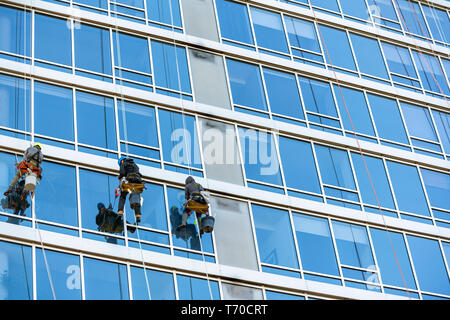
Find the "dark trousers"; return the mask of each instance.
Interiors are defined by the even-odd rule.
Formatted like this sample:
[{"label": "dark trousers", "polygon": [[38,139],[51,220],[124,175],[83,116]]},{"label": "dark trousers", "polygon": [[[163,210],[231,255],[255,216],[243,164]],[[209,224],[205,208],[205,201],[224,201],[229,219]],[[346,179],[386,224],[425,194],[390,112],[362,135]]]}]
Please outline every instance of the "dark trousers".
[{"label": "dark trousers", "polygon": [[[118,211],[123,211],[124,209],[125,204],[127,196],[130,193],[126,192],[123,192],[123,190],[120,194],[118,205]],[[135,214],[136,215],[141,215],[141,208],[140,206],[135,209],[134,208]]]}]

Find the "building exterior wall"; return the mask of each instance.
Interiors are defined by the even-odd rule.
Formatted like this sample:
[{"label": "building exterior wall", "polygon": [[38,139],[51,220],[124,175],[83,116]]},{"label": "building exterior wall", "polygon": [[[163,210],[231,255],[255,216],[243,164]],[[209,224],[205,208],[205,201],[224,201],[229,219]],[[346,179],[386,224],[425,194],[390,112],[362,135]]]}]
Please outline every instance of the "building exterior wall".
[{"label": "building exterior wall", "polygon": [[[450,38],[449,1],[369,0],[250,0],[168,0],[96,0],[5,0],[0,5],[0,188],[5,191],[14,174],[14,166],[32,140],[43,144],[43,178],[29,207],[20,221],[8,209],[0,209],[0,299],[176,299],[450,299]],[[142,221],[135,233],[105,234],[96,229],[97,202],[116,204],[117,159],[125,154],[135,159],[146,182]],[[215,231],[199,238],[194,215],[189,216],[187,234],[177,231],[184,200],[183,183],[190,174],[211,193],[211,213],[216,219]],[[126,203],[126,221],[134,223],[132,211]]]}]

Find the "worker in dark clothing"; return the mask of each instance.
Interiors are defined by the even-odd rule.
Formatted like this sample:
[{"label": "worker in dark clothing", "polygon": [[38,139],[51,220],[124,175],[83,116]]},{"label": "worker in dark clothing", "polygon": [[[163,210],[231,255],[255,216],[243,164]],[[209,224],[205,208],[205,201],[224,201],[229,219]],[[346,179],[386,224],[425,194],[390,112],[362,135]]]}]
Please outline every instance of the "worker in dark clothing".
[{"label": "worker in dark clothing", "polygon": [[181,224],[176,229],[181,229],[186,227],[187,220],[191,213],[192,209],[188,206],[191,200],[200,205],[206,208],[206,211],[202,212],[198,210],[194,210],[196,214],[199,225],[200,234],[203,234],[203,231],[201,227],[201,218],[200,220],[202,214],[207,212],[208,203],[202,194],[203,188],[200,184],[196,183],[193,177],[189,175],[185,182],[185,195],[186,203],[183,215],[182,216],[182,220]]},{"label": "worker in dark clothing", "polygon": [[12,190],[7,196],[7,197],[1,200],[1,205],[3,209],[12,209],[15,215],[25,216],[25,211],[30,205],[27,199],[29,192],[24,191],[25,182],[22,178],[12,189]]},{"label": "worker in dark clothing", "polygon": [[[123,216],[119,215],[113,211],[111,204],[107,209],[103,203],[97,203],[98,213],[96,219],[96,223],[98,226],[98,230],[111,233],[117,233],[121,234],[123,231]],[[130,226],[126,228],[133,234],[137,228]]]},{"label": "worker in dark clothing", "polygon": [[42,147],[40,143],[36,143],[33,145],[26,149],[24,153],[22,162],[18,164],[18,167],[15,175],[9,186],[8,190],[3,194],[6,196],[13,191],[14,187],[22,176],[29,170],[33,171],[38,176],[40,176],[41,168],[41,164],[43,160]]},{"label": "worker in dark clothing", "polygon": [[196,228],[194,224],[187,223],[184,228],[176,228],[182,220],[182,215],[179,209],[175,206],[170,207],[170,220],[172,228],[171,229],[172,234],[174,234],[177,239],[181,239],[187,243],[189,241],[190,245],[190,249],[197,250],[201,250],[200,242]]},{"label": "worker in dark clothing", "polygon": [[126,198],[129,193],[130,195],[129,199],[130,203],[130,207],[134,210],[137,224],[140,222],[141,214],[140,194],[144,188],[144,184],[138,167],[131,158],[121,157],[118,162],[120,167],[120,172],[118,178],[120,181],[120,196],[118,206],[118,214],[123,215]]}]

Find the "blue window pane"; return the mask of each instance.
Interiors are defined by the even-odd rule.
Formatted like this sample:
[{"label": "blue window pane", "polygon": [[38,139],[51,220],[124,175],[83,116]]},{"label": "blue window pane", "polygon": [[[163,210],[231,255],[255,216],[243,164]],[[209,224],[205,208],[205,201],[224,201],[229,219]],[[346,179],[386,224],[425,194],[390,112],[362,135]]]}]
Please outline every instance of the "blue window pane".
[{"label": "blue window pane", "polygon": [[244,164],[247,178],[282,186],[281,176],[274,138],[272,134],[268,134],[264,132],[251,129],[246,129],[239,127],[239,135]]},{"label": "blue window pane", "polygon": [[405,31],[426,37],[430,37],[426,27],[426,24],[418,3],[407,0],[396,0],[395,3],[397,6],[398,11],[400,15],[400,20],[403,26]]},{"label": "blue window pane", "polygon": [[311,4],[311,5],[327,9],[333,11],[340,12],[338,5],[336,0],[310,0]]},{"label": "blue window pane", "polygon": [[258,46],[269,49],[286,53],[289,53],[282,21],[281,19],[281,15],[277,13],[268,11],[253,7],[251,7],[251,12],[255,35]]},{"label": "blue window pane", "polygon": [[173,25],[178,27],[182,27],[181,22],[180,8],[179,4],[179,0],[169,0],[171,1],[163,0],[147,0],[147,7],[148,19],[170,25]]},{"label": "blue window pane", "polygon": [[341,7],[343,13],[347,15],[353,16],[364,20],[370,20],[368,12],[368,10],[364,1],[344,0],[339,0]]},{"label": "blue window pane", "polygon": [[73,0],[73,3],[76,3],[83,4],[99,8],[107,9],[107,1],[109,0]]},{"label": "blue window pane", "polygon": [[[396,101],[391,99],[371,94],[367,94],[372,113],[379,137],[385,139],[407,144],[409,143],[400,113],[398,106]],[[385,116],[389,113],[389,117]]]},{"label": "blue window pane", "polygon": [[421,172],[431,206],[445,209],[450,210],[450,175],[443,173],[429,170],[421,168]]},{"label": "blue window pane", "polygon": [[[381,51],[380,47],[377,40],[354,34],[350,32],[350,37],[352,42],[359,68],[360,72],[371,75],[386,79],[389,79],[386,68]],[[349,0],[353,3],[355,1]],[[360,3],[357,0],[356,3]]]},{"label": "blue window pane", "polygon": [[[142,216],[139,225],[145,227],[167,231],[168,229],[167,224],[166,205],[165,207],[164,191],[163,186],[147,183],[146,188],[141,195],[141,198],[144,198],[143,203],[141,207]],[[127,221],[134,223],[134,212],[131,210],[126,208]],[[141,232],[141,238],[142,236],[142,230]]]},{"label": "blue window pane", "polygon": [[441,58],[442,64],[444,68],[445,72],[447,76],[447,80],[450,82],[450,60],[448,60]]},{"label": "blue window pane", "polygon": [[35,82],[34,95],[34,127],[35,133],[57,138],[73,141],[74,137],[73,110],[73,98],[72,91],[73,90],[37,82]]},{"label": "blue window pane", "polygon": [[317,173],[317,169],[314,160],[312,148],[310,143],[296,140],[284,137],[280,137],[279,140],[280,154],[287,186],[293,188],[317,193],[321,193],[320,185]]},{"label": "blue window pane", "polygon": [[440,139],[446,153],[450,155],[450,114],[434,110],[432,112],[437,129],[439,133]]},{"label": "blue window pane", "polygon": [[450,43],[450,19],[446,11],[438,9],[434,7],[433,8],[422,4],[422,8],[424,12],[427,22],[434,39],[438,40],[443,42]]},{"label": "blue window pane", "polygon": [[293,46],[315,52],[321,54],[321,50],[315,28],[314,23],[307,21],[302,20],[289,17],[285,17],[285,22],[289,40],[291,46]]},{"label": "blue window pane", "polygon": [[220,295],[219,290],[218,283],[215,281],[179,275],[177,275],[177,282],[179,298],[181,300],[220,300]]},{"label": "blue window pane", "polygon": [[115,66],[151,74],[150,59],[148,41],[146,38],[142,38],[129,35],[121,33],[114,32],[113,35],[114,59]]},{"label": "blue window pane", "polygon": [[433,141],[438,142],[437,136],[432,122],[431,116],[428,109],[405,103],[402,102],[401,105],[402,110],[409,134],[413,136]]},{"label": "blue window pane", "polygon": [[[78,256],[58,252],[49,250],[45,250],[45,259],[43,250],[38,248],[36,250],[36,274],[37,300],[50,300],[54,299],[51,284],[53,285],[55,297],[59,300],[81,300],[81,280],[80,261]],[[51,283],[48,275],[49,272],[51,275]],[[47,265],[49,269],[47,272]]]},{"label": "blue window pane", "polygon": [[[204,233],[201,237],[201,245],[200,243],[200,239],[196,222],[196,218],[194,214],[191,214],[188,218],[185,230],[177,230],[177,227],[182,223],[183,205],[185,202],[185,193],[183,189],[167,188],[168,207],[170,211],[170,218],[172,237],[173,245],[181,248],[185,248],[200,251],[203,249],[204,252],[214,253],[213,249],[211,233]],[[198,255],[187,252],[187,257],[193,259]]]},{"label": "blue window pane", "polygon": [[31,247],[15,244],[8,242],[0,241],[0,289],[0,300],[33,300],[33,280],[32,253]]},{"label": "blue window pane", "polygon": [[324,48],[326,47],[326,52],[329,52],[325,56],[328,64],[338,67],[344,68],[356,71],[356,67],[351,49],[347,35],[345,31],[340,30],[321,25],[319,25],[320,31],[322,35],[322,39]]},{"label": "blue window pane", "polygon": [[309,271],[310,271],[339,276],[339,272],[330,230],[328,222],[326,219],[300,214],[294,213],[293,218],[298,245],[303,269]]},{"label": "blue window pane", "polygon": [[[366,229],[364,227],[352,224],[334,221],[332,223],[340,260],[340,263],[349,266],[375,270],[376,269],[370,245]],[[360,280],[366,280],[365,278]]]},{"label": "blue window pane", "polygon": [[421,290],[425,291],[438,293],[446,295],[450,295],[450,280],[443,260],[444,258],[440,249],[438,241],[409,235],[408,234],[407,238],[419,284]]},{"label": "blue window pane", "polygon": [[77,134],[79,143],[87,144],[103,148],[115,150],[117,149],[115,122],[114,102],[113,99],[77,91],[76,96],[77,124]]},{"label": "blue window pane", "polygon": [[270,291],[266,290],[266,296],[267,300],[305,300],[305,298],[301,296],[294,295],[278,292]]},{"label": "blue window pane", "polygon": [[30,114],[31,116],[30,107],[30,81],[18,78],[0,74],[0,99],[2,107],[2,111],[0,114],[0,126],[4,126],[10,128],[19,130],[30,131]]},{"label": "blue window pane", "polygon": [[187,62],[186,49],[183,47],[177,46],[157,41],[151,41],[151,46],[154,70],[155,80],[156,85],[162,87],[182,92],[191,93],[191,87]]},{"label": "blue window pane", "polygon": [[85,295],[87,300],[129,300],[127,275],[126,266],[121,264],[114,263],[88,258],[83,258],[84,266]]},{"label": "blue window pane", "polygon": [[[146,269],[147,279],[144,273],[144,269],[135,267],[130,267],[131,275],[132,288],[133,296],[133,300],[175,300],[175,290],[174,285],[173,274],[149,269]],[[148,293],[147,280],[150,292],[150,297]]]},{"label": "blue window pane", "polygon": [[[398,74],[412,78],[417,79],[417,75],[415,70],[411,56],[408,49],[401,47],[382,42],[382,46],[385,57],[390,71]],[[411,80],[406,80],[406,78],[404,83],[411,85],[415,83]]]},{"label": "blue window pane", "polygon": [[337,117],[337,112],[330,85],[328,83],[307,78],[299,77],[299,80],[302,93],[304,106],[306,110],[330,116]]},{"label": "blue window pane", "polygon": [[316,144],[315,148],[322,179],[323,182],[327,184],[337,186],[354,190],[356,190],[354,179],[347,152],[340,150],[317,145]]},{"label": "blue window pane", "polygon": [[216,0],[216,5],[219,19],[221,35],[222,37],[252,45],[254,44],[253,39],[248,12],[246,5],[236,3],[231,1],[223,0]]},{"label": "blue window pane", "polygon": [[110,35],[108,30],[81,24],[79,28],[75,28],[74,32],[75,46],[75,66],[78,68],[84,69],[100,73],[111,75],[112,71],[111,62]]},{"label": "blue window pane", "polygon": [[201,160],[198,142],[198,134],[195,122],[195,118],[192,116],[159,109],[159,117],[161,132],[161,137],[163,152],[163,157],[165,161],[197,168],[202,168]]},{"label": "blue window pane", "polygon": [[96,217],[98,213],[97,205],[100,201],[102,203],[107,207],[114,202],[114,188],[118,187],[118,182],[117,178],[112,176],[82,169],[79,170],[80,187],[80,198],[82,227],[88,229],[97,230]]},{"label": "blue window pane", "polygon": [[359,133],[375,136],[375,134],[365,98],[363,92],[361,91],[334,85],[335,96],[339,107],[341,116],[345,129],[353,132],[354,129],[358,134]]},{"label": "blue window pane", "polygon": [[371,236],[379,269],[381,274],[382,281],[384,284],[393,285],[399,287],[406,287],[409,289],[416,289],[414,278],[411,265],[404,240],[402,234],[394,232],[372,228],[370,228]]},{"label": "blue window pane", "polygon": [[261,262],[276,265],[298,269],[299,267],[297,259],[291,225],[290,224],[288,212],[272,208],[255,205],[252,205],[252,210],[260,258]]},{"label": "blue window pane", "polygon": [[258,66],[228,59],[227,60],[227,67],[231,90],[234,104],[255,108],[260,110],[267,111],[267,107],[261,76],[260,70]]},{"label": "blue window pane", "polygon": [[450,243],[444,242],[442,242],[442,244],[443,248],[447,263],[447,265],[450,265]]},{"label": "blue window pane", "polygon": [[367,0],[370,9],[373,10],[373,14],[381,17],[395,21],[398,21],[396,13],[393,5],[391,0]]},{"label": "blue window pane", "polygon": [[411,166],[389,161],[387,161],[387,165],[398,206],[400,210],[415,213],[426,216],[430,215],[422,187],[416,167]]},{"label": "blue window pane", "polygon": [[58,19],[43,15],[37,14],[35,16],[35,57],[41,59],[53,62],[70,66],[72,65],[72,47],[70,21],[68,20]]},{"label": "blue window pane", "polygon": [[[363,160],[361,154],[352,153],[352,159],[356,174],[361,195],[365,203],[378,206],[378,201],[380,206],[391,209],[395,209],[395,207],[385,168],[381,159],[376,158],[365,155]],[[369,178],[367,171],[369,171],[371,180]],[[375,196],[373,188],[375,189],[377,198]],[[366,170],[366,164],[368,169]]]},{"label": "blue window pane", "polygon": [[437,57],[420,52],[413,51],[413,55],[424,89],[443,94],[448,95],[450,94],[449,88],[441,66]]},{"label": "blue window pane", "polygon": [[156,122],[155,109],[152,107],[145,106],[127,102],[119,102],[118,103],[118,113],[119,121],[120,139],[157,148],[159,146]]},{"label": "blue window pane", "polygon": [[270,107],[272,112],[296,118],[300,119],[304,119],[300,97],[295,75],[265,68],[263,70]]},{"label": "blue window pane", "polygon": [[37,187],[37,191],[39,196],[35,198],[35,209],[37,218],[58,223],[74,226],[78,226],[77,209],[77,198],[76,183],[75,168],[44,161],[42,165],[43,170],[42,174],[43,178]]},{"label": "blue window pane", "polygon": [[26,14],[26,18],[24,21],[24,10],[19,10],[3,6],[0,6],[0,21],[2,21],[2,31],[0,34],[0,51],[4,51],[15,54],[30,56],[31,48],[31,15],[27,10]]}]

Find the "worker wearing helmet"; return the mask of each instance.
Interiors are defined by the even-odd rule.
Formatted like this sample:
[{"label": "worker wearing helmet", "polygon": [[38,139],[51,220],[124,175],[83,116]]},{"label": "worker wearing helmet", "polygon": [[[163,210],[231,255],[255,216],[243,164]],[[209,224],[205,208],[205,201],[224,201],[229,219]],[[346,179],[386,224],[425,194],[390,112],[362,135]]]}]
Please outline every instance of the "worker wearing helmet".
[{"label": "worker wearing helmet", "polygon": [[[139,167],[135,163],[133,159],[124,157],[121,157],[118,161],[120,168],[118,179],[120,180],[122,185],[125,181],[131,183],[143,184],[142,176],[139,172]],[[123,215],[126,198],[129,192],[121,189],[120,196],[118,206],[118,214]],[[135,212],[136,222],[140,222],[141,215],[141,211],[140,204],[132,207]],[[132,193],[129,198],[131,206],[131,199]]]},{"label": "worker wearing helmet", "polygon": [[[36,143],[32,146],[31,146],[25,150],[22,161],[26,163],[27,164],[40,169],[41,164],[43,160],[42,147],[41,143]],[[17,170],[15,175],[9,186],[8,190],[3,194],[6,196],[12,192],[14,187],[22,176],[23,174],[22,170]]]}]

